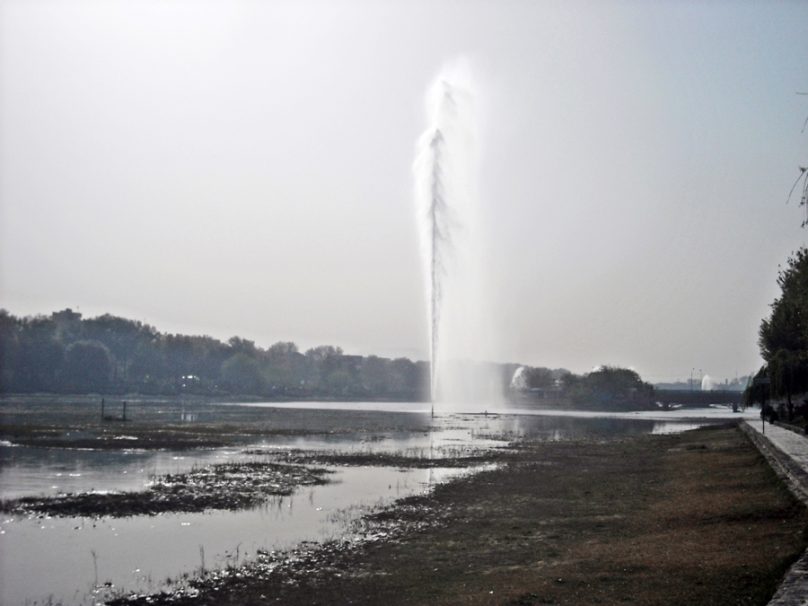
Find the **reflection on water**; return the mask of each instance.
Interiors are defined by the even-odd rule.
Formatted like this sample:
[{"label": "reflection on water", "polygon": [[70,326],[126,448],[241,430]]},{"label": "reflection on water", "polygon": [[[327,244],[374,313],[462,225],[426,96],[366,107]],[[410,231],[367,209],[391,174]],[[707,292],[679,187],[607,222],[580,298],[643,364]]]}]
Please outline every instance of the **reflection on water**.
[{"label": "reflection on water", "polygon": [[442,481],[464,470],[410,470],[358,467],[338,469],[334,484],[306,488],[289,497],[275,497],[263,507],[248,511],[140,516],[119,519],[57,518],[31,519],[5,518],[1,526],[3,548],[0,555],[3,582],[0,591],[0,604],[16,604],[28,599],[44,600],[52,594],[67,603],[85,604],[95,584],[111,583],[114,590],[158,591],[168,577],[175,579],[198,572],[200,567],[219,568],[255,555],[258,549],[286,549],[306,540],[315,541],[343,536],[353,518],[361,513],[361,508],[384,504],[428,489],[431,482]]},{"label": "reflection on water", "polygon": [[0,497],[6,499],[32,495],[54,495],[59,493],[105,491],[141,491],[153,476],[187,471],[191,466],[222,462],[238,458],[239,449],[214,449],[188,452],[123,450],[125,451],[17,447],[0,447]]},{"label": "reflection on water", "polygon": [[[333,484],[303,488],[289,497],[276,497],[260,508],[246,511],[142,516],[118,519],[4,517],[0,522],[0,604],[11,604],[49,600],[78,604],[89,602],[93,586],[110,582],[110,591],[158,591],[167,579],[195,574],[201,566],[212,568],[237,563],[263,549],[285,549],[304,541],[341,537],[348,529],[349,523],[366,508],[427,490],[431,485],[465,472],[455,469],[399,469],[380,467],[337,468]],[[356,453],[395,453],[429,457],[456,456],[493,448],[523,437],[545,440],[604,439],[615,436],[682,431],[704,423],[678,418],[657,420],[653,417],[452,414],[431,420],[421,413],[279,408],[220,406],[216,409],[238,410],[228,418],[250,419],[282,429],[309,429],[319,434],[270,436],[247,446],[178,452],[134,450],[114,451],[48,449],[0,445],[0,496],[6,499],[20,496],[84,491],[141,490],[154,475],[182,472],[193,466],[257,457],[243,453],[244,447],[283,450],[294,448]],[[204,418],[207,411],[192,413]]]},{"label": "reflection on water", "polygon": [[255,456],[242,454],[244,450],[259,449],[284,451],[289,449],[318,450],[345,453],[398,453],[415,457],[459,456],[503,445],[503,441],[527,437],[551,441],[674,432],[697,427],[698,423],[673,421],[629,420],[617,418],[592,418],[502,415],[459,415],[437,418],[431,430],[372,432],[364,431],[360,425],[355,432],[330,435],[296,436],[275,436],[238,447],[178,451],[110,450],[35,448],[0,445],[0,498],[7,499],[33,495],[54,495],[59,493],[78,492],[142,490],[154,476],[188,471],[192,467],[239,460],[253,460]]},{"label": "reflection on water", "polygon": [[651,433],[656,435],[665,434],[677,433],[694,429],[696,429],[704,424],[697,423],[679,422],[655,422]]}]

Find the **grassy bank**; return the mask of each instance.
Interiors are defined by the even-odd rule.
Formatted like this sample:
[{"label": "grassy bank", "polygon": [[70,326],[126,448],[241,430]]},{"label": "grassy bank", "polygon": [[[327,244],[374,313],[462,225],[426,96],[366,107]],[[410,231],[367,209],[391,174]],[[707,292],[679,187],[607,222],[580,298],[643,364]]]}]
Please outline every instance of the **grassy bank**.
[{"label": "grassy bank", "polygon": [[378,517],[380,526],[392,519],[405,530],[393,540],[371,542],[360,548],[338,549],[328,546],[282,566],[268,566],[269,573],[241,574],[199,586],[200,594],[187,602],[195,604],[562,604],[766,604],[786,568],[805,548],[806,511],[790,495],[747,439],[735,427],[690,432],[671,436],[649,436],[616,442],[525,443],[501,468],[440,487],[431,496],[409,499]]}]

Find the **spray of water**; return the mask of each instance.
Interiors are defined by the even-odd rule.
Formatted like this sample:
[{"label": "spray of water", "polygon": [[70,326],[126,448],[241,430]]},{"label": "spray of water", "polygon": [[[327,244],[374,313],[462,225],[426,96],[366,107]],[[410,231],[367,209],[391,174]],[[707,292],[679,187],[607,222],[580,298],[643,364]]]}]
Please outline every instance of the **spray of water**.
[{"label": "spray of water", "polygon": [[509,386],[510,390],[520,391],[528,389],[528,379],[527,370],[523,365],[517,368],[512,376]]},{"label": "spray of water", "polygon": [[[488,394],[497,381],[488,377],[493,366],[461,359],[484,356],[478,337],[484,333],[481,326],[483,291],[480,280],[480,216],[475,184],[477,158],[476,143],[475,95],[468,62],[460,60],[443,69],[429,89],[426,98],[428,126],[417,142],[414,167],[416,204],[425,267],[431,372],[430,385],[433,413],[435,402],[467,401],[469,391]],[[485,389],[478,389],[479,385],[481,380],[486,384]]]}]

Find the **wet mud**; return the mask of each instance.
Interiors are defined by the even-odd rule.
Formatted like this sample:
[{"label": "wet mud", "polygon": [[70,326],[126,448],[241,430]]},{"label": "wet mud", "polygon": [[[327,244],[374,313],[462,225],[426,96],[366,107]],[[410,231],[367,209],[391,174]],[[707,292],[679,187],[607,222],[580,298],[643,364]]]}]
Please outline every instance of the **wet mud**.
[{"label": "wet mud", "polygon": [[325,469],[299,465],[253,461],[255,462],[224,463],[195,468],[186,473],[165,475],[156,478],[146,490],[125,492],[62,494],[50,497],[29,497],[0,501],[0,511],[13,514],[30,515],[110,517],[124,517],[136,515],[154,515],[167,512],[200,512],[208,510],[236,510],[260,506],[272,497],[288,495],[301,486],[324,484],[329,481],[329,472]]},{"label": "wet mud", "polygon": [[807,511],[788,493],[748,440],[733,427],[608,442],[525,443],[497,468],[439,486],[429,495],[409,498],[364,516],[352,540],[306,545],[287,553],[264,553],[246,565],[206,574],[159,594],[124,596],[112,604],[242,605],[247,604],[473,604],[614,604],[628,601],[635,604],[766,604],[786,568],[806,548]]},{"label": "wet mud", "polygon": [[295,449],[284,451],[261,449],[247,449],[244,454],[259,456],[263,455],[275,460],[293,464],[340,466],[373,466],[394,467],[403,469],[464,468],[498,462],[505,457],[504,452],[476,450],[472,451],[439,449],[435,452],[428,451],[411,453],[361,452],[362,453],[318,451]]},{"label": "wet mud", "polygon": [[[250,593],[257,584],[267,583],[273,586],[278,583],[289,588],[306,586],[315,577],[318,584],[329,578],[350,580],[354,574],[343,569],[347,561],[362,557],[374,546],[397,543],[412,533],[425,532],[442,525],[446,513],[435,508],[436,503],[425,494],[406,498],[390,506],[376,508],[363,517],[351,521],[348,534],[351,538],[321,542],[304,542],[289,550],[259,550],[255,558],[239,566],[231,566],[216,570],[202,570],[196,578],[171,580],[170,588],[156,594],[127,594],[105,602],[110,606],[187,605],[215,603],[216,596]],[[260,602],[278,603],[278,595],[272,598],[260,592],[255,598]],[[331,596],[328,604],[343,603]]]}]

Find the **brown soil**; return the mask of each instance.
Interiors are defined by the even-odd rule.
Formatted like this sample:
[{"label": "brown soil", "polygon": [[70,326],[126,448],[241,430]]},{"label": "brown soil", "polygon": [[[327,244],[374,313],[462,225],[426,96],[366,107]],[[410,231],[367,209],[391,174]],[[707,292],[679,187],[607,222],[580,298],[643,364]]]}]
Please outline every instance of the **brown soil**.
[{"label": "brown soil", "polygon": [[199,582],[197,598],[155,597],[148,603],[237,604],[466,604],[470,605],[595,604],[765,604],[790,563],[806,548],[806,510],[787,492],[760,455],[736,427],[600,443],[527,443],[501,468],[439,487],[432,496],[409,499],[376,518],[380,526],[391,519],[411,530],[391,534],[394,538],[351,549],[335,549],[333,544],[281,566],[254,564],[253,569],[222,577],[215,583]]}]

